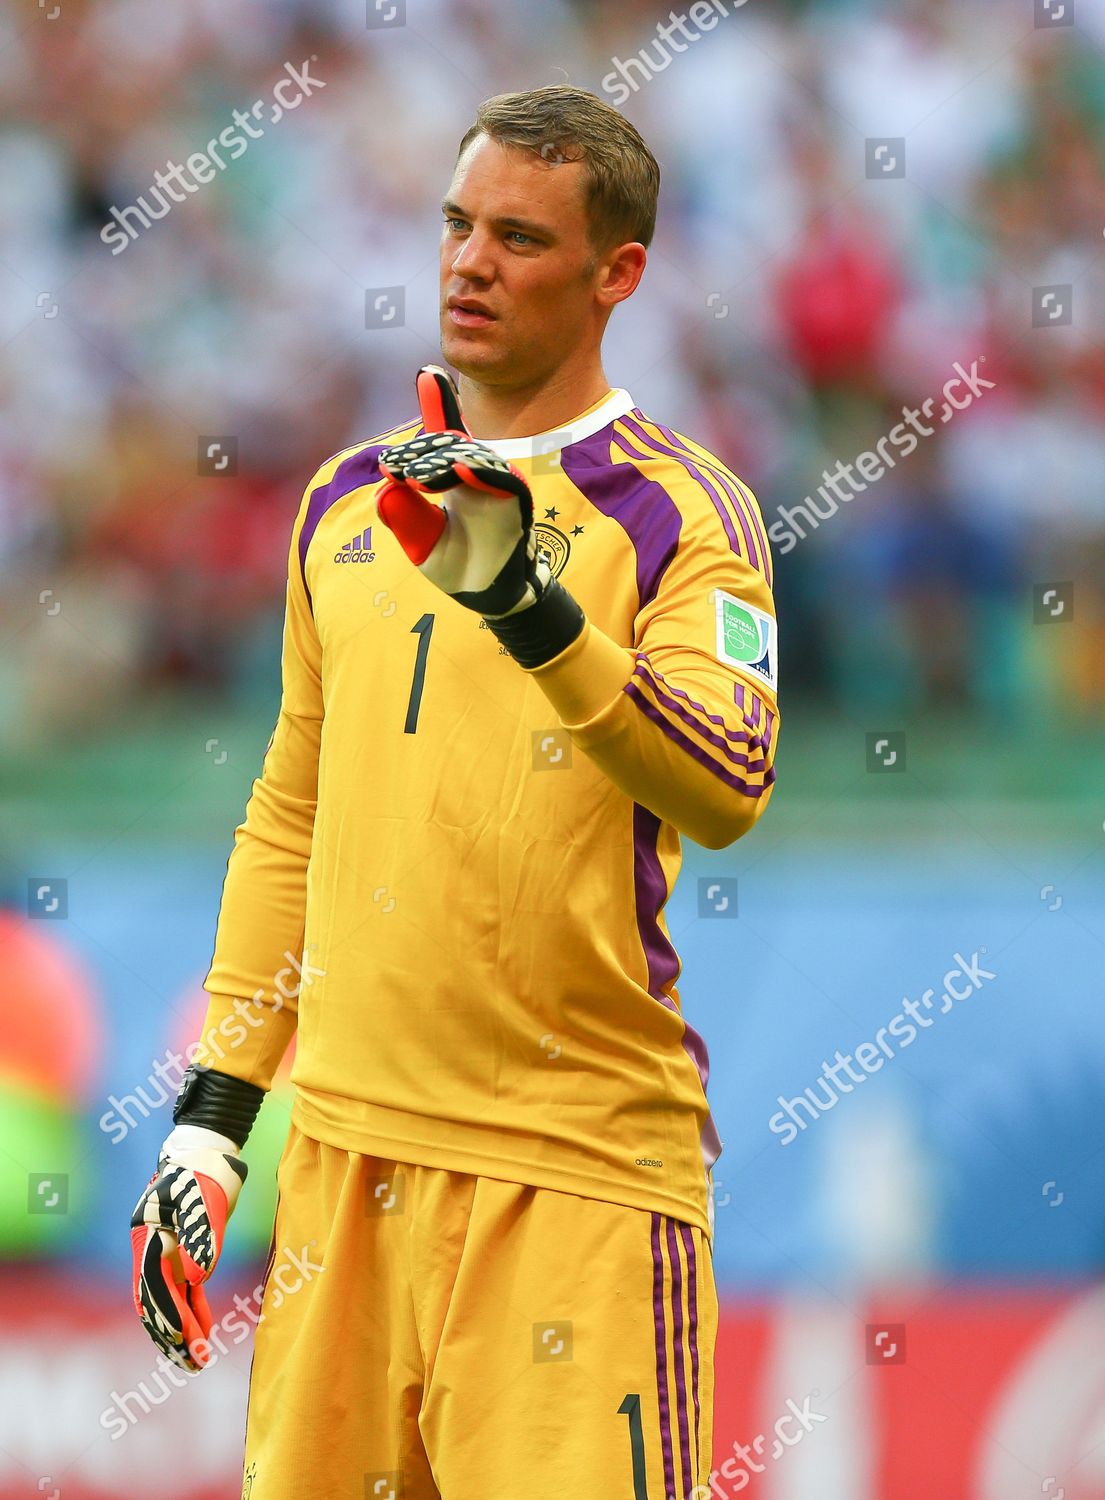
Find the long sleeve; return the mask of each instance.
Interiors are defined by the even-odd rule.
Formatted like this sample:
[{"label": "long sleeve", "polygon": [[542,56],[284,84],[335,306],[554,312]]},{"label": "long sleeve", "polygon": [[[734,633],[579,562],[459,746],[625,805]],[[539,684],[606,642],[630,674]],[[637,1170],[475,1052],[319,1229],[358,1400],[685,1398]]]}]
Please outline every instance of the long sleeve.
[{"label": "long sleeve", "polygon": [[767,572],[732,550],[715,515],[704,509],[685,515],[678,544],[654,594],[636,615],[632,650],[621,647],[589,619],[579,637],[557,657],[532,672],[573,740],[625,794],[706,848],[722,849],[748,831],[765,809],[773,787],[778,718],[776,691],[776,624]]},{"label": "long sleeve", "polygon": [[282,696],[278,719],[228,860],[211,966],[203,984],[210,998],[196,1062],[268,1088],[296,1028],[298,985],[310,981],[310,955],[303,956],[307,867],[311,852],[317,796],[319,751],[323,716],[321,649],[300,564],[298,542],[314,480],[292,529],[282,652]]}]

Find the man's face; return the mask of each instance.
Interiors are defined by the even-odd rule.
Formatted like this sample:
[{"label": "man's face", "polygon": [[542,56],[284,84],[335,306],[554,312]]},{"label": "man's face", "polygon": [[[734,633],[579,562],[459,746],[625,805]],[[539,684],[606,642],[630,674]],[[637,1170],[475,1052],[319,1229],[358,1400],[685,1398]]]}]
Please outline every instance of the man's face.
[{"label": "man's face", "polygon": [[579,162],[549,163],[531,152],[505,147],[485,135],[478,135],[460,158],[445,199],[440,264],[442,356],[458,371],[486,384],[510,388],[538,384],[564,363],[582,343],[599,343],[608,311],[595,302],[594,291],[602,271],[588,237],[584,168]]}]

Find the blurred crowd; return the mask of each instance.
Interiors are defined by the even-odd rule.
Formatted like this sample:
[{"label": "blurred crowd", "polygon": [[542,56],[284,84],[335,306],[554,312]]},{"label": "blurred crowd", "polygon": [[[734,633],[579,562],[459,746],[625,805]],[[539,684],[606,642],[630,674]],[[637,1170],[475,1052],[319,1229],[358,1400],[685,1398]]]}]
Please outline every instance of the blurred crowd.
[{"label": "blurred crowd", "polygon": [[[491,93],[563,81],[602,91],[616,59],[651,55],[653,75],[622,106],[658,155],[663,175],[658,229],[642,289],[611,321],[605,369],[649,413],[716,451],[756,490],[767,522],[814,500],[826,514],[776,557],[784,700],[1012,716],[1046,707],[1085,717],[1105,706],[1105,287],[1105,11],[1082,3],[1074,26],[1043,24],[1032,0],[745,3],[665,61],[654,43],[666,10],[637,0],[406,0],[239,0],[153,6],[143,0],[39,0],[0,18],[0,657],[0,722],[26,738],[106,721],[143,693],[170,685],[240,697],[273,680],[290,525],[305,483],[326,456],[411,416],[416,367],[437,357],[437,207],[476,104]],[[149,189],[158,169],[198,151],[305,61],[321,87],[115,255],[100,231]],[[816,496],[825,471],[856,458],[942,389],[958,363],[988,383],[882,477],[831,510]],[[386,327],[366,327],[366,291],[385,288],[398,311]],[[205,473],[201,453],[230,437],[234,460]],[[1048,618],[1040,616],[1040,587],[1058,585]]]}]

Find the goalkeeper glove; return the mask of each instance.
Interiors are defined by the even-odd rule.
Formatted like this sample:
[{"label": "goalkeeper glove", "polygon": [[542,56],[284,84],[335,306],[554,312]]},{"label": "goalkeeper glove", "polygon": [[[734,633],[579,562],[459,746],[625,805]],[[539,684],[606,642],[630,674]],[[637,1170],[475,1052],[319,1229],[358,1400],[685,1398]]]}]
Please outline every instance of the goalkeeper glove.
[{"label": "goalkeeper glove", "polygon": [[212,1316],[202,1285],[210,1276],[222,1251],[227,1224],[248,1171],[239,1156],[265,1092],[257,1086],[194,1066],[188,1068],[173,1114],[175,1127],[163,1143],[155,1172],[135,1207],[131,1220],[134,1307],[154,1342],[174,1364],[193,1372],[205,1366]]},{"label": "goalkeeper glove", "polygon": [[422,573],[460,604],[483,615],[492,631],[524,668],[533,668],[561,653],[581,632],[586,621],[578,604],[554,577],[544,556],[538,552],[530,488],[519,470],[469,433],[462,419],[456,387],[445,370],[428,364],[419,371],[416,383],[424,433],[382,450],[379,462],[386,479],[377,496],[377,513]]}]

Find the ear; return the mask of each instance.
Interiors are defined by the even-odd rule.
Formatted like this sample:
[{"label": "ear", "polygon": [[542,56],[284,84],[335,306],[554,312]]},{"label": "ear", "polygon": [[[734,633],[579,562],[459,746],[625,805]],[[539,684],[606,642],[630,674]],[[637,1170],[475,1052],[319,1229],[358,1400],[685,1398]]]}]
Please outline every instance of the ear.
[{"label": "ear", "polygon": [[610,250],[600,261],[601,275],[596,291],[599,301],[610,308],[631,296],[639,284],[647,262],[647,253],[644,245],[638,242],[628,242]]}]

